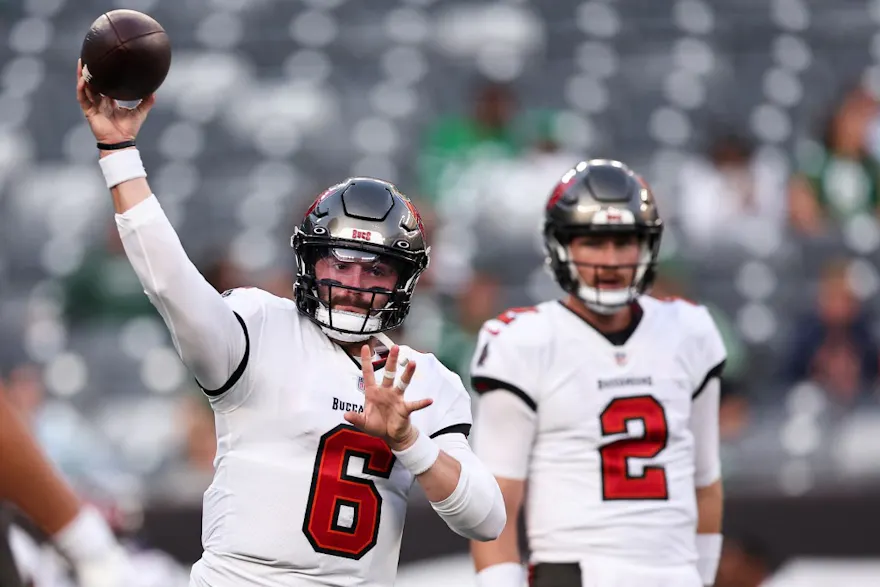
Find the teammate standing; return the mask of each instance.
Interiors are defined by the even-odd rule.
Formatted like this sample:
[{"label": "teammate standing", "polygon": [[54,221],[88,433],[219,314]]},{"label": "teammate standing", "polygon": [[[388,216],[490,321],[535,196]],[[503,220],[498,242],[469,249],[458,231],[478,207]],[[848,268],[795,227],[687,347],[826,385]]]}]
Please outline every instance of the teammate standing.
[{"label": "teammate standing", "polygon": [[529,581],[532,587],[696,587],[713,584],[721,547],[722,489],[720,478],[718,427],[719,379],[727,353],[707,308],[684,301],[662,301],[645,295],[653,280],[663,227],[651,189],[640,177],[618,161],[596,160],[580,163],[561,178],[545,206],[544,237],[549,266],[568,298],[508,311],[483,325],[472,365],[472,385],[480,394],[475,452],[497,477],[507,506],[508,524],[498,541],[471,545],[480,587],[518,587],[525,582],[517,544],[517,520],[521,507],[525,506],[531,560]]}]

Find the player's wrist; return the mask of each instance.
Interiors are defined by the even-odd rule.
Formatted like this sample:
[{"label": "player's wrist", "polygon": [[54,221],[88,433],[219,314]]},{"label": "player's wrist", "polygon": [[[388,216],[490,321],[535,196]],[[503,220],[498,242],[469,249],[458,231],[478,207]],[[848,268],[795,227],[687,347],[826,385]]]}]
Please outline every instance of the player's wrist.
[{"label": "player's wrist", "polygon": [[696,545],[698,556],[697,566],[703,585],[713,585],[716,577],[721,555],[723,540],[722,534],[697,534],[696,539]]},{"label": "player's wrist", "polygon": [[136,148],[126,148],[126,149],[107,152],[103,150],[99,160],[99,164],[103,173],[107,187],[111,189],[124,182],[139,178],[145,178],[147,174],[143,165],[139,152]]},{"label": "player's wrist", "polygon": [[419,435],[418,431],[414,426],[410,425],[407,431],[400,435],[400,437],[395,439],[389,438],[386,442],[393,451],[401,451],[405,450],[414,444]]},{"label": "player's wrist", "polygon": [[485,568],[476,574],[476,587],[520,587],[525,585],[526,576],[524,568],[522,564],[514,562],[506,562],[493,565]]},{"label": "player's wrist", "polygon": [[99,159],[101,159],[122,151],[133,150],[137,150],[137,146],[130,146],[132,147],[127,147],[123,149],[115,150],[103,150],[99,149]]},{"label": "player's wrist", "polygon": [[90,506],[83,506],[75,518],[52,537],[58,549],[74,562],[82,562],[98,559],[117,548],[117,541],[111,529],[98,510]]},{"label": "player's wrist", "polygon": [[117,151],[137,147],[135,137],[127,138],[123,138],[119,137],[113,140],[104,140],[98,139],[96,145],[99,151],[99,153],[102,157],[106,152],[108,154]]},{"label": "player's wrist", "polygon": [[439,457],[440,449],[438,445],[430,437],[420,433],[417,429],[414,428],[416,436],[411,445],[402,450],[397,450],[391,446],[392,452],[395,456],[415,477],[429,470]]}]

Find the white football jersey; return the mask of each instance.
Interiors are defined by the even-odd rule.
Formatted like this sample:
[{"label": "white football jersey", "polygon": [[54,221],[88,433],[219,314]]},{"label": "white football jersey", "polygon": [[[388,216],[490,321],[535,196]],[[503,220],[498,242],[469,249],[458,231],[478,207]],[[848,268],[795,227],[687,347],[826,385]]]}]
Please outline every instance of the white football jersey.
[{"label": "white football jersey", "polygon": [[[472,384],[478,392],[492,391],[478,404],[475,451],[495,476],[528,480],[525,509],[532,562],[571,562],[589,555],[614,557],[660,566],[691,564],[697,560],[695,538],[697,520],[695,487],[714,482],[720,474],[716,458],[709,470],[697,470],[691,404],[712,377],[719,375],[727,355],[719,333],[706,308],[683,301],[662,301],[645,296],[640,298],[641,320],[626,340],[615,344],[558,301],[506,312],[483,326],[472,366]],[[491,410],[490,396],[507,400],[509,391],[519,398],[525,425],[509,426],[508,439],[481,434],[484,403]]]},{"label": "white football jersey", "polygon": [[[294,587],[320,585],[390,586],[394,582],[409,490],[415,479],[395,458],[385,443],[352,427],[342,418],[346,410],[363,410],[364,398],[360,366],[314,324],[298,312],[292,300],[279,298],[258,289],[246,288],[225,293],[225,300],[246,325],[248,345],[243,367],[236,371],[237,380],[225,393],[210,400],[215,411],[218,445],[213,482],[204,495],[203,557],[192,569],[193,586],[228,587],[243,585],[266,587]],[[449,432],[469,433],[471,423],[470,396],[457,376],[445,369],[435,357],[401,346],[401,356],[417,362],[415,377],[406,391],[407,400],[432,397],[433,405],[412,415],[413,424],[422,432],[434,436]],[[377,365],[377,379],[382,377],[381,365]]]}]

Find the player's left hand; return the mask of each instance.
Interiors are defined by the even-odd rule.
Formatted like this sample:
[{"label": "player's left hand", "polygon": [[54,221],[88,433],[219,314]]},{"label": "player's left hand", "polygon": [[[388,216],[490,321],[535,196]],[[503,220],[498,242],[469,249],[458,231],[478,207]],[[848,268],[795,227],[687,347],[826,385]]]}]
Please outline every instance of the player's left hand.
[{"label": "player's left hand", "polygon": [[362,374],[364,382],[365,404],[363,412],[346,412],[344,416],[347,421],[362,431],[382,439],[394,450],[405,450],[417,439],[418,432],[410,423],[410,414],[433,404],[433,399],[423,399],[410,402],[404,399],[404,393],[412,378],[416,368],[414,360],[407,362],[400,380],[395,383],[400,348],[396,345],[390,350],[382,380],[377,383],[372,363],[372,351],[368,345],[364,345],[361,350]]}]

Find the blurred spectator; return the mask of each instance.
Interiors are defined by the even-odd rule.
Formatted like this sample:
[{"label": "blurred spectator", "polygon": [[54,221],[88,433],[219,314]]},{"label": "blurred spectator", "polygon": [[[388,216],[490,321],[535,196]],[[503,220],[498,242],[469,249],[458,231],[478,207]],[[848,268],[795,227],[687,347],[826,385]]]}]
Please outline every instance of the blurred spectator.
[{"label": "blurred spectator", "polygon": [[37,367],[33,365],[20,365],[10,370],[5,387],[0,387],[0,390],[4,391],[10,403],[18,412],[21,417],[27,422],[33,424],[37,418],[40,408],[44,405],[45,393],[40,373]]},{"label": "blurred spectator", "polygon": [[551,114],[532,119],[531,129],[527,132],[532,136],[531,146],[521,155],[514,158],[474,163],[437,206],[439,226],[435,259],[445,278],[438,286],[453,294],[466,287],[473,271],[478,270],[490,271],[504,286],[509,298],[499,300],[499,306],[519,306],[541,301],[527,291],[534,271],[543,267],[544,256],[541,231],[544,206],[553,187],[566,171],[583,159],[583,155],[563,150],[555,137],[555,116]]},{"label": "blurred spectator", "polygon": [[[460,202],[461,205],[472,205],[476,211],[475,224],[479,226],[485,241],[482,245],[491,246],[492,253],[507,250],[511,246],[518,250],[537,252],[543,261],[543,243],[541,229],[545,204],[554,186],[566,172],[584,158],[582,154],[565,151],[556,140],[552,123],[545,121],[539,129],[530,147],[521,155],[515,158],[486,164],[477,199],[470,203]],[[454,218],[454,211],[444,210],[445,218]]]},{"label": "blurred spectator", "polygon": [[63,280],[65,299],[65,315],[69,323],[74,326],[87,323],[102,322],[113,324],[121,324],[131,318],[142,316],[156,317],[156,312],[146,295],[126,256],[114,221],[106,225],[104,239],[100,244],[87,251],[79,268]]},{"label": "blurred spectator", "polygon": [[827,393],[841,403],[847,404],[864,395],[876,385],[878,373],[878,345],[870,329],[871,320],[868,312],[855,295],[850,284],[848,274],[849,263],[844,261],[836,261],[825,267],[820,281],[816,308],[796,322],[791,354],[786,365],[786,377],[789,384],[809,379],[823,387]]},{"label": "blurred spectator", "polygon": [[[749,422],[749,403],[744,391],[752,383],[746,380],[749,373],[748,349],[742,340],[734,324],[722,310],[710,301],[700,300],[708,309],[720,332],[727,351],[727,359],[722,380],[722,397],[719,416],[720,434],[722,441],[735,440],[743,434]],[[651,291],[651,296],[659,298],[687,298],[689,293],[686,274],[683,267],[672,261],[668,261],[660,265],[657,277]]]},{"label": "blurred spectator", "polygon": [[[724,378],[729,381],[744,382],[749,367],[748,350],[732,320],[723,310],[710,300],[699,299],[694,302],[706,306],[720,332],[727,351],[727,359],[724,372]],[[660,263],[655,281],[650,293],[654,297],[661,298],[676,298],[689,299],[692,294],[686,267],[674,260],[668,260]]]},{"label": "blurred spectator", "polygon": [[778,240],[785,223],[785,186],[787,171],[785,163],[758,153],[751,142],[735,134],[727,134],[715,138],[705,156],[691,160],[682,166],[679,176],[678,216],[685,236],[689,242],[704,248],[747,241],[757,234],[765,238],[770,236]]},{"label": "blurred spectator", "polygon": [[258,287],[276,296],[283,298],[292,299],[293,295],[293,287],[295,280],[295,273],[284,270],[270,271],[263,275],[258,276],[250,283],[256,283]]},{"label": "blurred spectator", "polygon": [[775,569],[776,565],[763,543],[753,538],[738,538],[734,536],[725,536],[722,553],[714,587],[760,587],[768,581]]},{"label": "blurred spectator", "polygon": [[20,365],[11,370],[6,381],[5,392],[11,403],[31,427],[38,441],[50,459],[80,491],[113,492],[119,487],[129,487],[135,480],[127,474],[113,447],[83,415],[71,404],[47,395],[40,370],[34,365]]},{"label": "blurred spectator", "polygon": [[499,304],[501,287],[497,279],[488,274],[477,272],[456,298],[449,316],[443,321],[435,355],[445,366],[462,376],[464,381],[469,381],[468,377],[471,359],[475,350],[479,330],[484,322],[498,314],[502,309]]},{"label": "blurred spectator", "polygon": [[870,138],[868,131],[878,115],[878,104],[869,92],[860,86],[847,93],[833,114],[824,132],[821,144],[811,141],[805,142],[798,150],[799,171],[792,179],[789,191],[790,218],[795,228],[807,235],[816,236],[826,231],[829,222],[836,223],[862,213],[877,214],[880,203],[880,166],[868,149]]},{"label": "blurred spectator", "polygon": [[[555,115],[551,113],[531,117],[527,134],[532,140],[531,147],[520,156],[508,160],[488,161],[473,165],[467,175],[460,178],[457,188],[439,203],[437,212],[440,222],[435,263],[445,278],[436,285],[454,299],[454,309],[444,325],[437,355],[453,370],[465,373],[481,323],[507,308],[535,304],[560,293],[545,271],[541,226],[545,204],[552,189],[566,171],[583,159],[581,155],[563,150],[555,137]],[[543,277],[547,286],[535,289],[532,284]]]},{"label": "blurred spectator", "polygon": [[239,287],[247,283],[240,268],[236,264],[229,256],[225,256],[211,264],[202,271],[203,276],[217,291],[221,293],[234,288]]},{"label": "blurred spectator", "polygon": [[181,401],[178,415],[180,427],[183,431],[182,441],[177,451],[167,457],[156,475],[157,481],[155,485],[161,492],[163,499],[188,503],[199,503],[204,492],[212,482],[214,471],[214,460],[216,453],[216,440],[213,413],[207,399],[194,393]]},{"label": "blurred spectator", "polygon": [[209,265],[202,273],[206,280],[220,293],[239,287],[258,287],[277,296],[285,298],[291,298],[294,279],[293,275],[282,267],[273,268],[263,271],[256,275],[246,273],[231,257],[227,255]]},{"label": "blurred spectator", "polygon": [[418,163],[421,182],[421,194],[435,202],[449,191],[448,185],[467,167],[476,160],[513,157],[519,149],[512,123],[516,109],[516,102],[512,90],[504,85],[482,82],[475,89],[471,113],[465,116],[453,115],[442,117],[429,128],[424,138]]}]

